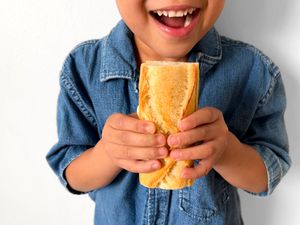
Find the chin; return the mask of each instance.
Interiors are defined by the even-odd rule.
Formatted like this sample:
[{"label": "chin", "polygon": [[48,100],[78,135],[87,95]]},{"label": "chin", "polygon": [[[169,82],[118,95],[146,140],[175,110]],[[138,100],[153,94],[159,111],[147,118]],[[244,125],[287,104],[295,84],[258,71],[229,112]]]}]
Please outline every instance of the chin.
[{"label": "chin", "polygon": [[167,49],[172,49],[172,51],[165,51],[159,52],[160,57],[166,59],[166,61],[185,61],[187,60],[187,56],[190,50],[191,49],[183,49],[179,47],[172,47]]},{"label": "chin", "polygon": [[[161,41],[159,45],[153,46],[151,47],[155,47],[157,49],[157,53],[163,57],[173,59],[171,58],[178,59],[182,59],[180,60],[181,62],[183,58],[186,61],[188,55],[192,48],[196,45],[199,38],[198,37],[196,38],[183,40],[177,41],[179,40],[173,41]],[[161,47],[162,45],[163,47],[163,48]]]}]

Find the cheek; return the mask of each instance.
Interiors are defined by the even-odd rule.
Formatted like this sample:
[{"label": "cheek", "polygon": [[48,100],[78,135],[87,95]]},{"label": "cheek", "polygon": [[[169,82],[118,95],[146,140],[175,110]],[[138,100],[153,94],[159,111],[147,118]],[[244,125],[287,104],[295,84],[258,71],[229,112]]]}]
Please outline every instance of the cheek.
[{"label": "cheek", "polygon": [[203,27],[208,29],[212,27],[220,15],[224,7],[224,0],[212,0],[208,2],[207,7],[203,16]]},{"label": "cheek", "polygon": [[136,29],[140,28],[139,25],[140,24],[144,21],[147,15],[147,13],[144,6],[144,0],[130,0],[130,4],[128,0],[116,0],[117,5],[121,16],[122,18],[131,30],[135,28]]},{"label": "cheek", "polygon": [[138,13],[140,14],[130,15],[123,15],[122,17],[125,22],[130,29],[133,33],[137,34],[141,33],[142,35],[147,29],[147,18],[145,14],[143,13]]}]

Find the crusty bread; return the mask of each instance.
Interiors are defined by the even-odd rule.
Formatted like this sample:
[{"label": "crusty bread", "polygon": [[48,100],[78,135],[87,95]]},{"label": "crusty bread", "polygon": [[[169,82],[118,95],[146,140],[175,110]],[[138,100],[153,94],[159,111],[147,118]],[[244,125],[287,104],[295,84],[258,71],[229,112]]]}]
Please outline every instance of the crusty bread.
[{"label": "crusty bread", "polygon": [[[140,119],[146,120],[154,122],[157,131],[167,136],[179,132],[178,125],[180,120],[197,110],[198,106],[198,94],[199,72],[199,67],[198,63],[170,62],[149,61],[141,65],[139,88],[139,100],[138,115]],[[193,166],[193,161],[175,161],[168,157],[162,160],[162,168],[156,171],[149,173],[139,173],[140,184],[150,188],[175,189],[180,189],[193,184],[194,180],[181,178],[180,175],[183,168]]]}]

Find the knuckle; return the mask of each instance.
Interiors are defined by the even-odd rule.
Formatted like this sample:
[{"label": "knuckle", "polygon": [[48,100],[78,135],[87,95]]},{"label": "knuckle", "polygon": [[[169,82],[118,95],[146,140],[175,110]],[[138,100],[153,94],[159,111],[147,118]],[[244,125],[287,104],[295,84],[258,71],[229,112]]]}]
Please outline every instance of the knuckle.
[{"label": "knuckle", "polygon": [[208,117],[209,121],[214,121],[216,116],[214,115],[216,114],[215,111],[216,113],[215,109],[211,108],[209,108],[208,111]]},{"label": "knuckle", "polygon": [[198,137],[194,137],[188,136],[185,141],[184,145],[188,147],[193,146],[197,146],[197,143],[199,139]]},{"label": "knuckle", "polygon": [[136,132],[141,133],[147,133],[148,123],[144,121],[137,119],[132,123],[132,130],[133,128]]},{"label": "knuckle", "polygon": [[114,126],[118,127],[122,127],[124,123],[124,118],[122,114],[118,113],[115,113],[111,115],[107,120],[108,123],[113,125]]},{"label": "knuckle", "polygon": [[182,133],[179,137],[178,135],[178,145],[181,146],[189,146],[193,144],[194,144],[195,140],[195,135],[194,133],[188,134],[186,133]]},{"label": "knuckle", "polygon": [[221,111],[217,108],[211,108],[212,113],[215,114],[220,115],[221,113]]},{"label": "knuckle", "polygon": [[188,130],[197,126],[198,124],[198,118],[196,116],[192,115],[190,116],[182,121],[184,121],[185,122],[181,125],[184,125],[184,130]]},{"label": "knuckle", "polygon": [[191,120],[191,124],[194,128],[195,127],[198,125],[198,119],[196,117],[192,117]]},{"label": "knuckle", "polygon": [[126,140],[128,140],[127,134],[125,132],[121,131],[117,131],[116,138],[118,141],[118,143],[122,143],[122,144],[126,143]]},{"label": "knuckle", "polygon": [[152,138],[148,135],[143,134],[141,135],[140,136],[138,142],[141,143],[148,143],[151,142],[149,143],[154,144],[155,140],[152,139],[154,138]]},{"label": "knuckle", "polygon": [[152,149],[148,151],[147,154],[148,159],[155,159],[158,155],[158,153],[156,149]]},{"label": "knuckle", "polygon": [[124,157],[128,159],[132,159],[133,155],[132,157],[132,153],[131,150],[129,146],[124,146],[123,155]]},{"label": "knuckle", "polygon": [[215,153],[216,149],[215,145],[209,145],[207,148],[207,155],[209,156]]},{"label": "knuckle", "polygon": [[126,132],[120,132],[119,138],[120,142],[124,144],[128,142],[129,138]]},{"label": "knuckle", "polygon": [[208,129],[204,126],[200,128],[202,129],[201,130],[200,134],[202,139],[205,140],[207,139],[208,135]]},{"label": "knuckle", "polygon": [[115,113],[111,115],[108,119],[109,122],[110,120],[110,122],[118,120],[121,116],[121,114],[117,113]]},{"label": "knuckle", "polygon": [[116,123],[117,127],[122,128],[124,126],[125,122],[125,117],[123,115],[119,114],[117,114],[116,117]]},{"label": "knuckle", "polygon": [[153,146],[161,146],[165,144],[166,140],[164,136],[160,134],[156,134],[158,135],[149,135],[149,139],[150,137],[149,143]]},{"label": "knuckle", "polygon": [[219,118],[222,113],[219,109],[211,107],[208,107],[207,110],[207,116],[209,121],[215,121]]},{"label": "knuckle", "polygon": [[136,131],[139,132],[143,132],[143,125],[142,121],[138,120],[133,126]]}]

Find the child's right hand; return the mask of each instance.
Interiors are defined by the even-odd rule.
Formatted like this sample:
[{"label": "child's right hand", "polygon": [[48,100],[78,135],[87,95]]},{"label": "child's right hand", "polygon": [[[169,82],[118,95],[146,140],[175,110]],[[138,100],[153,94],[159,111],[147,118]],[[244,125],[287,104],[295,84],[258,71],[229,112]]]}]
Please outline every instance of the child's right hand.
[{"label": "child's right hand", "polygon": [[140,120],[134,115],[126,115],[117,113],[119,114],[114,114],[109,117],[103,129],[101,143],[104,150],[108,155],[116,166],[131,172],[140,173],[150,172],[158,169],[161,167],[161,163],[159,159],[165,158],[168,154],[168,149],[165,147],[166,143],[166,139],[164,135],[155,132],[155,126],[152,122]]}]

